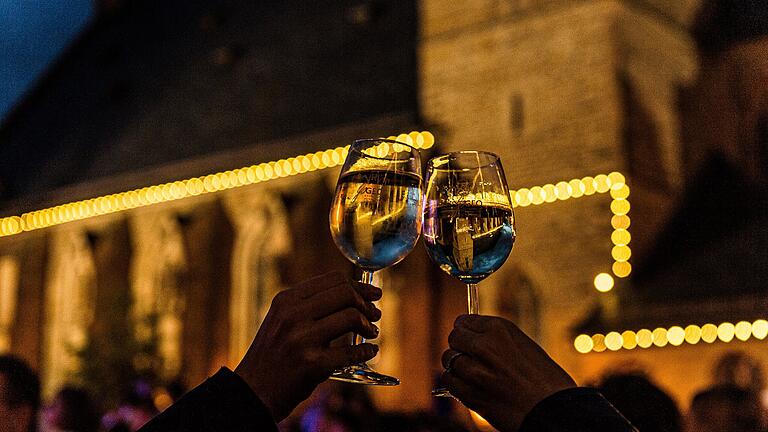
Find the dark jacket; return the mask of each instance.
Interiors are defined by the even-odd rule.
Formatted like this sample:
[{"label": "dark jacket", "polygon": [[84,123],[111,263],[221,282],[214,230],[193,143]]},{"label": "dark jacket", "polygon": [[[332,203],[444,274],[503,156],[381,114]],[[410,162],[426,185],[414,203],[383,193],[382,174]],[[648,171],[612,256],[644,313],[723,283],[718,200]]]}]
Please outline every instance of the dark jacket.
[{"label": "dark jacket", "polygon": [[[139,432],[182,431],[186,432],[239,431],[276,432],[278,429],[268,410],[243,380],[237,374],[223,367],[213,376],[192,390],[173,405],[141,428]],[[638,432],[597,390],[586,388],[573,388],[556,393],[543,400],[527,415],[519,432]]]}]

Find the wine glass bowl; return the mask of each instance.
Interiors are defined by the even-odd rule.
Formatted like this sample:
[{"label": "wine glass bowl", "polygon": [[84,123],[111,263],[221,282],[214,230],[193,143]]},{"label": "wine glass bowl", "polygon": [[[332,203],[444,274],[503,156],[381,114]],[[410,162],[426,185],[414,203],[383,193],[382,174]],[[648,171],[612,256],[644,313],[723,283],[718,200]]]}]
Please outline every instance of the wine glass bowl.
[{"label": "wine glass bowl", "polygon": [[[420,157],[418,151],[406,144],[387,139],[364,139],[355,141],[350,148],[338,181],[329,216],[330,229],[334,242],[345,257],[362,270],[362,282],[371,284],[374,272],[398,263],[414,248],[422,230],[422,185]],[[398,385],[399,379],[372,371],[366,364],[357,364],[333,372],[331,379],[363,384],[386,385]]]}]

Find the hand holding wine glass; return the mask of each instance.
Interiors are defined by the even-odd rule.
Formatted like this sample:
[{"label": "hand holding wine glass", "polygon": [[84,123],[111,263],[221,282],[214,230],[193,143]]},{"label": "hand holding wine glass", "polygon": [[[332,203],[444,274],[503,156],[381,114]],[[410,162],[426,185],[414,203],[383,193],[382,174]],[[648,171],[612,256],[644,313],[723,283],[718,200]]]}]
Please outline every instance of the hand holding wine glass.
[{"label": "hand holding wine glass", "polygon": [[[468,294],[468,313],[479,314],[477,284],[498,269],[506,261],[516,238],[513,213],[506,181],[500,159],[492,153],[473,151],[462,151],[436,157],[428,161],[424,213],[424,239],[430,258],[445,272],[467,284]],[[439,388],[432,391],[434,396],[451,396],[447,390]]]},{"label": "hand holding wine glass", "polygon": [[[413,249],[420,235],[422,223],[421,207],[422,199],[420,158],[418,151],[407,145],[393,140],[383,139],[356,140],[351,147],[340,175],[330,213],[330,228],[335,243],[345,257],[363,270],[362,283],[371,284],[374,272],[398,263]],[[364,384],[399,385],[399,379],[377,373],[363,363],[335,371],[332,375],[332,379]]]}]

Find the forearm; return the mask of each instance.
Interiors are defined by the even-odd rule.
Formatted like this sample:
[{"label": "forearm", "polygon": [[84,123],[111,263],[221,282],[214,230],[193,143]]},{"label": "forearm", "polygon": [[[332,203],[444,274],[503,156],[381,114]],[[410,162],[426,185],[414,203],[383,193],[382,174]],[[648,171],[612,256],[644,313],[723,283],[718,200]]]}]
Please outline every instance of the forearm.
[{"label": "forearm", "polygon": [[220,430],[235,431],[277,431],[277,428],[268,410],[245,382],[237,374],[223,367],[213,376],[195,388],[142,428],[139,432],[163,432],[170,431],[187,432]]},{"label": "forearm", "polygon": [[519,432],[638,432],[596,389],[580,387],[563,390],[552,395],[539,402],[525,418]]}]

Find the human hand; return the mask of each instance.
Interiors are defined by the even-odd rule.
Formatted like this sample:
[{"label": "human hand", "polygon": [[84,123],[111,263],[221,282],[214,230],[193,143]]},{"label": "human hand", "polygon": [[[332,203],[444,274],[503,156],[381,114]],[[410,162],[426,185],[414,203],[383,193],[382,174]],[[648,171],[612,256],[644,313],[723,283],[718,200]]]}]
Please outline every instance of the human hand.
[{"label": "human hand", "polygon": [[381,290],[373,286],[347,280],[339,272],[332,272],[300,283],[297,287],[280,292],[274,299],[265,319],[245,356],[235,370],[250,386],[270,411],[276,422],[282,421],[301,401],[307,398],[318,384],[327,379],[334,369],[369,360],[377,354],[378,346],[367,343],[359,345],[331,346],[330,342],[347,333],[354,332],[370,339],[378,337],[378,328],[372,323],[381,318],[381,312],[371,302],[381,298]]},{"label": "human hand", "polygon": [[443,353],[442,362],[446,370],[443,375],[443,381],[452,394],[468,407],[481,415],[500,431],[517,431],[525,417],[537,403],[553,393],[576,386],[572,378],[556,363],[549,357],[547,353],[510,321],[497,317],[474,315],[463,315],[457,318],[454,328],[449,337],[449,349]]}]

